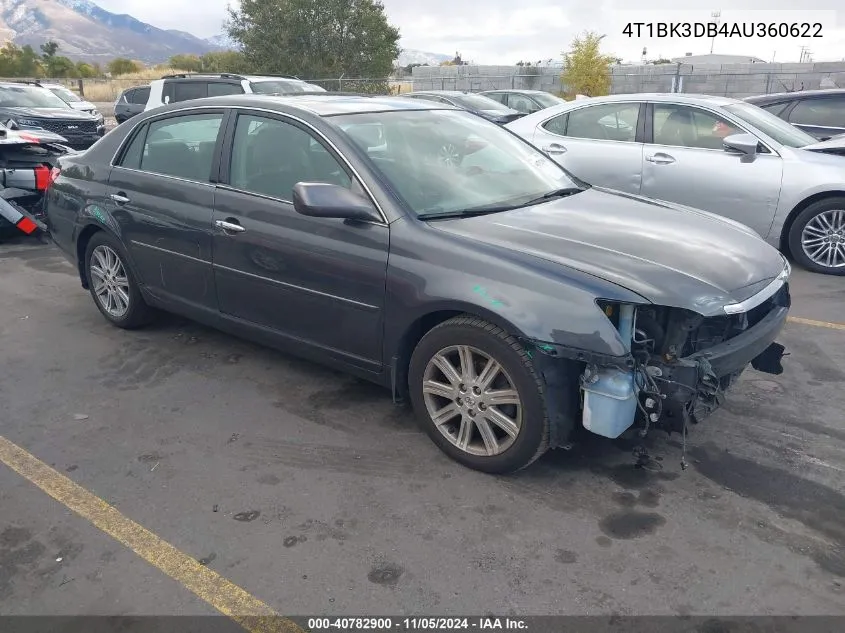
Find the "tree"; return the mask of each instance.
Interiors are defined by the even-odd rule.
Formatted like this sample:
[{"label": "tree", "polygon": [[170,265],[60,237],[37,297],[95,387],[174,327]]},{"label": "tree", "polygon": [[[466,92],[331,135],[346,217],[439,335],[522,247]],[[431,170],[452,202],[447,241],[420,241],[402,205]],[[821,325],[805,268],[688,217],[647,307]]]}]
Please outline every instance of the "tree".
[{"label": "tree", "polygon": [[180,54],[171,57],[169,61],[169,66],[172,68],[189,72],[198,72],[203,70],[203,65],[202,60],[199,56],[195,55]]},{"label": "tree", "polygon": [[113,76],[115,76],[138,72],[141,68],[139,64],[131,59],[118,57],[108,63],[107,68],[109,73]]},{"label": "tree", "polygon": [[70,59],[65,56],[54,56],[47,58],[43,65],[46,76],[51,78],[72,77],[78,76],[77,65]]},{"label": "tree", "polygon": [[50,58],[55,56],[59,48],[59,44],[51,40],[39,46],[42,53],[42,57],[46,60]]},{"label": "tree", "polygon": [[383,3],[378,0],[242,0],[237,8],[229,7],[229,18],[226,26],[229,37],[241,45],[245,59],[253,72],[287,74],[311,79],[349,77],[363,77],[384,78],[388,76],[399,53],[399,30],[388,23]]},{"label": "tree", "polygon": [[76,73],[79,77],[84,78],[93,78],[99,76],[101,73],[99,68],[95,65],[85,62],[78,62],[76,65]]},{"label": "tree", "polygon": [[226,72],[233,73],[245,73],[249,71],[249,66],[243,53],[239,51],[216,51],[204,54],[200,59],[202,71],[220,73]]},{"label": "tree", "polygon": [[570,94],[583,94],[590,97],[605,95],[610,91],[611,79],[609,66],[616,60],[615,56],[602,54],[600,48],[601,42],[605,36],[592,32],[585,32],[582,36],[576,37],[572,43],[570,51],[564,54],[564,70],[561,76],[562,81],[567,87]]}]

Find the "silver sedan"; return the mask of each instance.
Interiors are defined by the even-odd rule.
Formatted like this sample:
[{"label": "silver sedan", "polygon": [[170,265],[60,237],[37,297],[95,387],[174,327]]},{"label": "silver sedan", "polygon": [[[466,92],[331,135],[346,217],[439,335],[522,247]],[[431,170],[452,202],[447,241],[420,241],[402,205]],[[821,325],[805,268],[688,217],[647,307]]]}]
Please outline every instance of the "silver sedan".
[{"label": "silver sedan", "polygon": [[845,276],[845,158],[819,144],[816,139],[762,109],[739,100],[701,95],[673,94],[628,94],[579,100],[546,109],[511,122],[506,127],[540,148],[574,175],[593,185],[680,204],[722,215],[745,224],[811,271]]}]

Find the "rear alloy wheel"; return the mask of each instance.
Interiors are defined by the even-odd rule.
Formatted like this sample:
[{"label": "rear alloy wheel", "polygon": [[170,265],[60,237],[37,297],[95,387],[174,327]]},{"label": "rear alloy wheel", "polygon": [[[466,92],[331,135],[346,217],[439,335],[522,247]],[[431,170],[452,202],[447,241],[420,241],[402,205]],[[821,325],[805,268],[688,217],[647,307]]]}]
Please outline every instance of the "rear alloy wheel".
[{"label": "rear alloy wheel", "polygon": [[114,238],[104,232],[98,232],[92,237],[87,246],[85,260],[85,268],[90,292],[99,310],[112,324],[125,329],[131,329],[142,326],[149,322],[152,312],[143,299],[131,271],[125,261],[122,249]]},{"label": "rear alloy wheel", "polygon": [[790,231],[789,238],[790,251],[797,262],[811,271],[836,275],[845,275],[845,197],[836,197],[821,200],[808,206],[795,220]]},{"label": "rear alloy wheel", "polygon": [[454,318],[432,329],[420,342],[413,354],[409,375],[412,401],[419,419],[434,442],[453,459],[471,468],[491,473],[505,473],[525,468],[548,449],[548,426],[541,388],[530,358],[517,340],[501,329],[477,318],[467,316]]}]

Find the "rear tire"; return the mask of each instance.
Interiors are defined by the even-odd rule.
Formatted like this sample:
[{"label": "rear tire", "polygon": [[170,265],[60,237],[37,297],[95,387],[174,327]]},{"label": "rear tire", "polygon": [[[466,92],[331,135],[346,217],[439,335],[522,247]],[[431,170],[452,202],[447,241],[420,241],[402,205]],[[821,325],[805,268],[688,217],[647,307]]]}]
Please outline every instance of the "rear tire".
[{"label": "rear tire", "polygon": [[127,257],[123,248],[117,239],[105,232],[99,231],[92,236],[87,246],[85,256],[85,273],[90,292],[95,304],[106,319],[115,326],[125,329],[134,329],[144,326],[152,320],[153,311],[145,302],[140,292],[138,284],[127,262]]},{"label": "rear tire", "polygon": [[[788,237],[789,250],[795,261],[804,268],[814,272],[840,276],[845,275],[845,197],[839,196],[823,199],[811,204],[798,215],[792,225]],[[829,252],[831,255],[830,260],[826,259]]]},{"label": "rear tire", "polygon": [[500,328],[476,317],[462,316],[448,320],[429,331],[414,349],[409,368],[409,390],[413,407],[419,421],[436,445],[454,460],[470,468],[488,473],[500,474],[512,472],[525,468],[545,453],[549,446],[549,422],[546,412],[542,384],[535,371],[531,360],[519,341]]}]

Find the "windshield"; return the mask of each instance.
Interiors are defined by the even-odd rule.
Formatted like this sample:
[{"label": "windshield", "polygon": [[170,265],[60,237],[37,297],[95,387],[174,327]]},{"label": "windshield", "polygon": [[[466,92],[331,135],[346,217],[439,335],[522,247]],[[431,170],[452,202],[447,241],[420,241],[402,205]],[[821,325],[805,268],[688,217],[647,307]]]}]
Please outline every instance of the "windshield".
[{"label": "windshield", "polygon": [[462,94],[460,95],[446,95],[446,97],[467,108],[478,110],[509,112],[512,111],[509,107],[490,98],[482,95],[472,94]]},{"label": "windshield", "polygon": [[82,99],[78,97],[75,93],[68,89],[63,87],[50,87],[49,90],[54,94],[60,98],[67,103],[82,102]]},{"label": "windshield", "polygon": [[357,114],[332,117],[332,122],[345,132],[355,145],[368,155],[377,169],[416,215],[445,214],[499,207],[524,205],[554,191],[584,186],[556,163],[536,149],[496,124],[464,111],[452,110],[417,110]]},{"label": "windshield", "polygon": [[69,106],[61,99],[45,88],[26,86],[4,86],[0,87],[0,107],[56,108],[69,108]]},{"label": "windshield", "polygon": [[817,142],[815,138],[776,116],[754,105],[748,103],[725,105],[725,110],[736,116],[781,144],[789,147],[798,148]]},{"label": "windshield", "polygon": [[293,80],[267,80],[265,81],[255,81],[251,82],[252,91],[257,94],[284,94],[310,92],[315,89],[305,82]]},{"label": "windshield", "polygon": [[544,107],[550,107],[558,105],[565,103],[565,100],[558,97],[549,93],[542,92],[538,93],[532,93],[531,96]]}]

